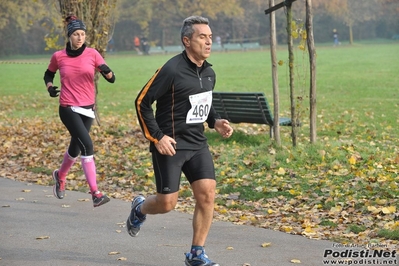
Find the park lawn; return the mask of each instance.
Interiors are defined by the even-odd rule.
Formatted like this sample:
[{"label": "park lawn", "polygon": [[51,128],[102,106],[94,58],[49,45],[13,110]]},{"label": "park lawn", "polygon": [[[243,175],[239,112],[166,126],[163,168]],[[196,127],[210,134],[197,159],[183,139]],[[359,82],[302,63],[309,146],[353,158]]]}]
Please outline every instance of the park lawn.
[{"label": "park lawn", "polygon": [[[317,143],[309,144],[308,58],[301,50],[296,51],[295,83],[296,97],[303,99],[297,102],[301,123],[297,147],[292,147],[290,138],[291,128],[281,127],[282,145],[278,146],[268,137],[266,125],[234,124],[235,133],[231,139],[224,140],[211,130],[206,130],[215,160],[218,182],[218,192],[215,213],[217,219],[275,229],[293,234],[300,234],[311,238],[326,239],[349,243],[366,243],[375,242],[389,244],[399,243],[399,225],[398,130],[399,114],[398,107],[399,61],[394,59],[398,49],[397,41],[383,44],[362,43],[351,46],[330,47],[322,46],[317,49]],[[51,171],[59,166],[62,152],[68,143],[68,137],[59,120],[57,110],[57,99],[50,98],[45,90],[43,76],[50,56],[38,56],[22,59],[8,59],[0,63],[0,105],[0,121],[2,146],[0,164],[2,169],[0,176],[47,185],[51,184]],[[137,56],[128,51],[107,55],[106,61],[116,74],[116,84],[110,84],[100,79],[98,101],[102,126],[95,126],[92,133],[95,144],[100,187],[114,197],[129,200],[137,192],[154,193],[153,174],[148,152],[148,145],[141,134],[135,114],[134,101],[137,93],[155,71],[168,59],[170,55]],[[213,53],[209,60],[217,74],[217,91],[264,92],[272,105],[272,91],[270,51],[266,49],[261,51]],[[290,93],[288,84],[287,51],[283,46],[278,49],[278,59],[284,62],[279,68],[280,108],[282,116],[289,116]],[[87,186],[79,166],[75,167],[69,176],[68,189],[85,190]],[[183,180],[178,210],[192,212],[191,192],[187,183]]]}]

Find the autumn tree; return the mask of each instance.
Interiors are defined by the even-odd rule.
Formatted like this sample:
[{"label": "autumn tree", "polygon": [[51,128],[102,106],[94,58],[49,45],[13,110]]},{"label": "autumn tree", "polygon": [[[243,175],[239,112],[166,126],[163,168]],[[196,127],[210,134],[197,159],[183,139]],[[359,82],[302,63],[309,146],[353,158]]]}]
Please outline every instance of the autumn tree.
[{"label": "autumn tree", "polygon": [[191,15],[201,15],[216,20],[218,16],[237,17],[243,16],[243,10],[240,6],[238,0],[227,0],[223,1],[217,0],[205,0],[201,1],[181,0],[136,0],[138,1],[121,0],[119,4],[120,6],[120,19],[130,19],[139,25],[143,34],[148,35],[151,29],[151,25],[158,25],[156,26],[162,33],[162,45],[166,42],[176,42],[177,40],[173,39],[173,36],[177,36],[176,32],[180,29],[182,21],[187,17]]},{"label": "autumn tree", "polygon": [[44,14],[44,6],[41,1],[31,1],[31,4],[27,5],[25,0],[15,0],[13,1],[0,1],[0,10],[1,14],[0,19],[0,29],[3,29],[11,24],[13,24],[23,32],[26,32],[33,25],[35,21],[39,20]]},{"label": "autumn tree", "polygon": [[36,44],[31,42],[26,44],[25,39],[28,40],[30,39],[25,35],[32,32],[36,33],[40,30],[37,22],[41,20],[45,15],[45,7],[41,1],[33,1],[29,4],[26,4],[26,0],[16,0],[12,1],[0,1],[0,56],[13,53],[17,48],[22,49],[29,50],[29,47]]},{"label": "autumn tree", "polygon": [[349,40],[350,44],[353,44],[353,27],[358,24],[363,22],[376,20],[379,12],[380,3],[378,2],[382,0],[361,0],[363,1],[355,0],[330,0],[326,1],[322,0],[314,0],[316,6],[320,6],[324,8],[328,14],[337,19],[341,21],[348,27],[349,31]]}]

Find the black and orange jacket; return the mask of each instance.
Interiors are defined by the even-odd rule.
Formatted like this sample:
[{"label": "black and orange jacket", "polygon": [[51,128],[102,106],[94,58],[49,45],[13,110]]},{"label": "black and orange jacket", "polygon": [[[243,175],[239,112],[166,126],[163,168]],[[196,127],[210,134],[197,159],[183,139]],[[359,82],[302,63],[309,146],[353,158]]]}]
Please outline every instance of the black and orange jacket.
[{"label": "black and orange jacket", "polygon": [[[186,52],[184,51],[167,61],[161,68],[160,67],[139,93],[135,101],[136,110],[140,125],[145,136],[151,143],[151,151],[154,146],[165,134],[177,140],[176,149],[180,149],[197,150],[207,145],[203,123],[189,124],[186,123],[186,116],[191,107],[189,96],[204,92],[213,90],[216,82],[216,77],[215,73],[208,62],[205,60],[201,68],[197,67],[187,56]],[[215,123],[215,119],[221,118],[211,106],[207,121],[208,127],[213,128]],[[152,105],[156,100],[156,111],[154,116]]]}]

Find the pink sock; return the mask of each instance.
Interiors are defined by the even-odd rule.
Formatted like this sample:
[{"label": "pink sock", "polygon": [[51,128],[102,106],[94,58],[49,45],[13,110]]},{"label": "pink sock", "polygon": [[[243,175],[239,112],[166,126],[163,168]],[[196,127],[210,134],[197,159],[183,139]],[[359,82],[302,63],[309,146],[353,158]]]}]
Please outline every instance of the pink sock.
[{"label": "pink sock", "polygon": [[76,162],[76,158],[71,157],[68,153],[68,151],[66,151],[64,155],[63,161],[59,170],[58,171],[58,175],[59,179],[64,180],[65,180],[66,176],[68,173],[73,164]]},{"label": "pink sock", "polygon": [[87,181],[90,188],[91,193],[93,193],[98,190],[97,189],[96,174],[96,169],[93,155],[89,156],[81,156],[82,167]]}]

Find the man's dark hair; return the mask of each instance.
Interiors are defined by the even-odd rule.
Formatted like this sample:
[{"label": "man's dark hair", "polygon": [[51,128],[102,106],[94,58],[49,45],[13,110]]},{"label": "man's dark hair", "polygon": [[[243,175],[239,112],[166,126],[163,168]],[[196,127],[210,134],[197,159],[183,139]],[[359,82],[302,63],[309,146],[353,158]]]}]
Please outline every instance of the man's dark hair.
[{"label": "man's dark hair", "polygon": [[209,25],[209,21],[207,18],[200,16],[190,16],[183,21],[183,25],[181,29],[181,40],[184,46],[183,38],[187,36],[190,40],[191,39],[194,32],[193,25],[196,24],[202,24]]}]

